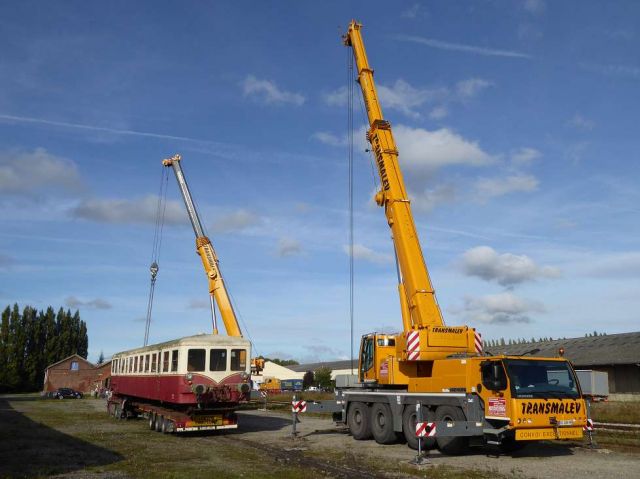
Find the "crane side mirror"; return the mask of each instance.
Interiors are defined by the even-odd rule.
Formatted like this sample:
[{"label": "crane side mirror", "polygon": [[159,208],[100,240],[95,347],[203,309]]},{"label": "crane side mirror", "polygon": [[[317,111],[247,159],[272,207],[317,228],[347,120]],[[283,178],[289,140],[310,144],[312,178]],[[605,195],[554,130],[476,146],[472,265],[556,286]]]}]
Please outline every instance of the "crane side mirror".
[{"label": "crane side mirror", "polygon": [[486,361],[481,363],[482,385],[489,390],[494,391],[504,391],[507,387],[507,382],[503,364],[499,361]]}]

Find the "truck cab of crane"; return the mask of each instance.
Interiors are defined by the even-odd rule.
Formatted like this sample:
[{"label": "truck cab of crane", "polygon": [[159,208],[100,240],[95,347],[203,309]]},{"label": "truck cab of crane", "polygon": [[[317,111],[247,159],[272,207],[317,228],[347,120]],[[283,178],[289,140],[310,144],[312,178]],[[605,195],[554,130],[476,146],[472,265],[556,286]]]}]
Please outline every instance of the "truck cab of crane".
[{"label": "truck cab of crane", "polygon": [[582,427],[586,424],[587,414],[586,405],[581,393],[575,372],[569,362],[562,358],[546,358],[542,359],[504,356],[498,356],[480,360],[480,381],[475,387],[485,405],[485,417],[496,426],[502,426],[506,429],[517,428],[515,440],[582,438]]}]

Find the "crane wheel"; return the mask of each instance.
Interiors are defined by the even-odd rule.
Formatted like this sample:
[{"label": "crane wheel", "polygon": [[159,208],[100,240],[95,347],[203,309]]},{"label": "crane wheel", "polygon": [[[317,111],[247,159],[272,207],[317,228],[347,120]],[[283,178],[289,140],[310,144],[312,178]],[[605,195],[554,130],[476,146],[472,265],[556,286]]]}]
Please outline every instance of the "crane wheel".
[{"label": "crane wheel", "polygon": [[[403,413],[403,433],[408,445],[411,449],[418,450],[418,439],[415,433],[416,429],[417,417],[416,409],[415,405],[407,405]],[[424,422],[433,422],[435,419],[435,415],[432,409],[422,406],[422,416]],[[434,449],[436,446],[435,438],[431,437],[424,437],[422,440],[422,449]]]},{"label": "crane wheel", "polygon": [[[469,438],[465,436],[460,436],[456,437],[437,437],[436,441],[439,449],[442,452],[449,455],[459,455],[464,453],[468,450],[469,444]],[[440,406],[436,409],[435,416],[436,421],[466,421],[464,413],[459,407],[451,406]]]},{"label": "crane wheel", "polygon": [[362,402],[353,402],[349,407],[347,415],[347,423],[352,436],[357,440],[365,440],[371,438],[371,419],[370,421],[371,411],[367,404]]},{"label": "crane wheel", "polygon": [[371,431],[376,442],[380,444],[391,444],[397,442],[398,438],[394,430],[393,423],[393,417],[390,406],[385,403],[374,403],[371,409]]}]

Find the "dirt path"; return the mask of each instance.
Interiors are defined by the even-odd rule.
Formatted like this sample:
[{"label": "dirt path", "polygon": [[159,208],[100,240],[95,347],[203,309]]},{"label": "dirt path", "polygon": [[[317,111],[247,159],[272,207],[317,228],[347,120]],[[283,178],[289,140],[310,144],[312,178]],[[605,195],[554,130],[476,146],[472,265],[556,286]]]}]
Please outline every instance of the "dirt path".
[{"label": "dirt path", "polygon": [[[572,447],[566,444],[536,443],[512,455],[497,455],[495,450],[487,448],[472,450],[471,454],[458,457],[445,456],[435,451],[430,451],[429,458],[433,465],[444,465],[472,471],[496,472],[503,475],[527,478],[587,477],[592,478],[640,478],[640,455],[616,452],[605,449],[592,450],[581,447]],[[246,411],[241,413],[241,426],[237,433],[242,439],[262,444],[268,443],[272,447],[278,446],[283,450],[294,447],[305,449],[305,454],[345,461],[359,459],[366,463],[398,464],[404,468],[416,454],[403,444],[381,446],[373,441],[356,441],[344,431],[338,430],[329,419],[307,416],[302,416],[297,428],[301,437],[295,441],[291,440],[291,421],[288,415],[275,412]],[[260,425],[265,421],[280,420],[285,422],[281,428],[265,430]]]}]

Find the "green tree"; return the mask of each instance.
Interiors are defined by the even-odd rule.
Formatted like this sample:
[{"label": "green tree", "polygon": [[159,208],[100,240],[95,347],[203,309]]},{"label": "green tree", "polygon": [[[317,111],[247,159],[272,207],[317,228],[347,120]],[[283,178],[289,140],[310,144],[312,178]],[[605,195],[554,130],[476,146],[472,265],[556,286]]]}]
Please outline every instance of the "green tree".
[{"label": "green tree", "polygon": [[11,311],[11,309],[8,305],[2,313],[0,325],[0,392],[3,392],[8,389],[7,379],[8,357],[9,347],[10,341],[9,326]]},{"label": "green tree", "polygon": [[97,361],[97,365],[100,365],[104,363],[104,355],[103,351],[101,351],[99,357]]},{"label": "green tree", "polygon": [[332,387],[332,381],[331,376],[332,370],[327,367],[321,367],[314,372],[315,381],[319,388],[324,389],[328,389]]},{"label": "green tree", "polygon": [[306,371],[303,377],[303,389],[306,389],[313,385],[314,381],[314,375],[313,371]]}]

